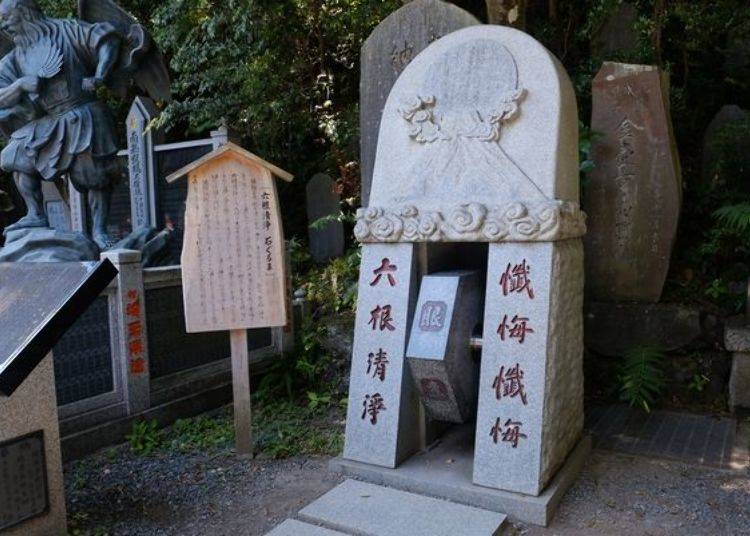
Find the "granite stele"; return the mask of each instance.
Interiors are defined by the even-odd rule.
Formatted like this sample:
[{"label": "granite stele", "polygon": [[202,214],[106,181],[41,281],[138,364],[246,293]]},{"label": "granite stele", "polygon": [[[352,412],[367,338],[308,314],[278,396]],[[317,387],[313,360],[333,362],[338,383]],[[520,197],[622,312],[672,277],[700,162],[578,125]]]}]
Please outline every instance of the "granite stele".
[{"label": "granite stele", "polygon": [[[560,63],[539,43],[520,30],[489,25],[464,28],[435,41],[408,65],[392,89],[383,112],[370,205],[358,211],[355,235],[363,245],[344,454],[332,465],[349,474],[398,487],[503,512],[521,520],[545,525],[585,458],[590,442],[583,435],[582,319],[585,216],[579,206],[577,109],[572,84]],[[440,251],[441,265],[429,261]],[[432,444],[429,454],[412,456]]]}]

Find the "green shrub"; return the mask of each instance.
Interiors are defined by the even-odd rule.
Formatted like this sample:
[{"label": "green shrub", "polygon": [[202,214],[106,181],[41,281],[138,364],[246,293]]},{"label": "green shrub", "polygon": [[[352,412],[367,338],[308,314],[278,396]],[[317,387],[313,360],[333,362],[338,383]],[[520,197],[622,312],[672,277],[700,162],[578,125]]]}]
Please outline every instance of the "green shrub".
[{"label": "green shrub", "polygon": [[159,430],[157,421],[155,419],[150,421],[138,421],[133,424],[131,433],[126,436],[132,450],[136,454],[142,456],[146,456],[150,455],[155,451],[162,446],[163,436],[161,430]]}]

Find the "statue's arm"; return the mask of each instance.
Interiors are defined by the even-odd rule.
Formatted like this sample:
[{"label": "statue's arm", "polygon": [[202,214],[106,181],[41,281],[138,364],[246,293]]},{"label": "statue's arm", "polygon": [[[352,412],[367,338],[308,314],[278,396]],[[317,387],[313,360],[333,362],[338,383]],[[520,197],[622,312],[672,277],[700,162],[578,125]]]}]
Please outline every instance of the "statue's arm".
[{"label": "statue's arm", "polygon": [[84,79],[82,88],[86,91],[93,91],[99,86],[106,82],[116,65],[119,59],[120,47],[120,40],[114,37],[110,37],[101,42],[97,49],[97,64],[94,77]]},{"label": "statue's arm", "polygon": [[38,79],[35,77],[25,77],[21,76],[16,67],[15,60],[15,52],[11,51],[0,59],[0,109],[5,109],[12,108],[18,104],[25,91],[31,92],[38,90]]},{"label": "statue's arm", "polygon": [[39,80],[36,76],[26,76],[16,80],[9,85],[0,89],[0,109],[9,108],[18,104],[22,95],[25,93],[34,93],[38,92]]}]

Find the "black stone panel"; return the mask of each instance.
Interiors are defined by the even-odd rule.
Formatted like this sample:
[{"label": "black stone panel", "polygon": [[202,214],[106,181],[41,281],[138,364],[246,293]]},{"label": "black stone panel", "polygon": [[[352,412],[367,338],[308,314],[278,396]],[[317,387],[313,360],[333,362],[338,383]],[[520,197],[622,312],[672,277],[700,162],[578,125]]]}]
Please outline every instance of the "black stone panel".
[{"label": "black stone panel", "polygon": [[73,325],[53,349],[55,376],[58,405],[61,406],[110,392],[114,389],[114,385],[108,302],[106,295],[98,298],[92,305]]},{"label": "black stone panel", "polygon": [[170,246],[173,250],[170,255],[173,260],[173,264],[179,264],[184,230],[184,218],[188,184],[186,180],[179,180],[171,184],[166,183],[166,177],[173,172],[178,170],[212,151],[212,145],[201,146],[157,152],[155,156],[157,181],[158,213],[158,220],[162,223],[156,227],[174,228],[174,240],[170,240]]},{"label": "black stone panel", "polygon": [[45,513],[49,507],[44,441],[43,431],[31,435],[13,440],[0,444],[0,532],[6,529]]},{"label": "black stone panel", "polygon": [[[186,331],[181,287],[169,287],[158,289],[146,290],[146,313],[148,329],[150,372],[152,378],[157,378],[184,371],[230,357],[229,332],[221,332],[189,334]],[[270,346],[272,342],[272,333],[270,329],[248,330],[248,346],[251,351]]]}]

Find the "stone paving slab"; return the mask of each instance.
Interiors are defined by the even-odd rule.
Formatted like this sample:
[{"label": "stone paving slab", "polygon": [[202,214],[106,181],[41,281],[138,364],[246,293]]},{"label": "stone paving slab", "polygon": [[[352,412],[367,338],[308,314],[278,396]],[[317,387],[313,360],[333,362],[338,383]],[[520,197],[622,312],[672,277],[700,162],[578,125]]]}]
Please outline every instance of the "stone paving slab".
[{"label": "stone paving slab", "polygon": [[347,480],[319,499],[301,510],[299,516],[304,519],[359,534],[375,536],[454,536],[460,534],[470,534],[474,536],[492,536],[498,535],[507,516],[498,513],[422,496],[355,480]]},{"label": "stone paving slab", "polygon": [[288,519],[279,525],[266,534],[266,536],[347,536],[343,533],[292,519]]},{"label": "stone paving slab", "polygon": [[625,453],[670,459],[695,464],[729,469],[733,467],[733,452],[737,423],[734,418],[661,411],[655,411],[648,414],[640,410],[621,405],[594,407],[586,415],[586,428],[593,435],[595,447]]},{"label": "stone paving slab", "polygon": [[473,485],[472,478],[474,452],[473,447],[474,426],[468,425],[455,427],[446,433],[436,445],[428,451],[414,455],[395,469],[383,468],[338,457],[330,462],[331,470],[349,476],[411,492],[432,496],[505,514],[515,520],[545,526],[550,522],[558,505],[565,493],[578,476],[591,451],[591,437],[584,436],[542,494],[538,497]]}]

